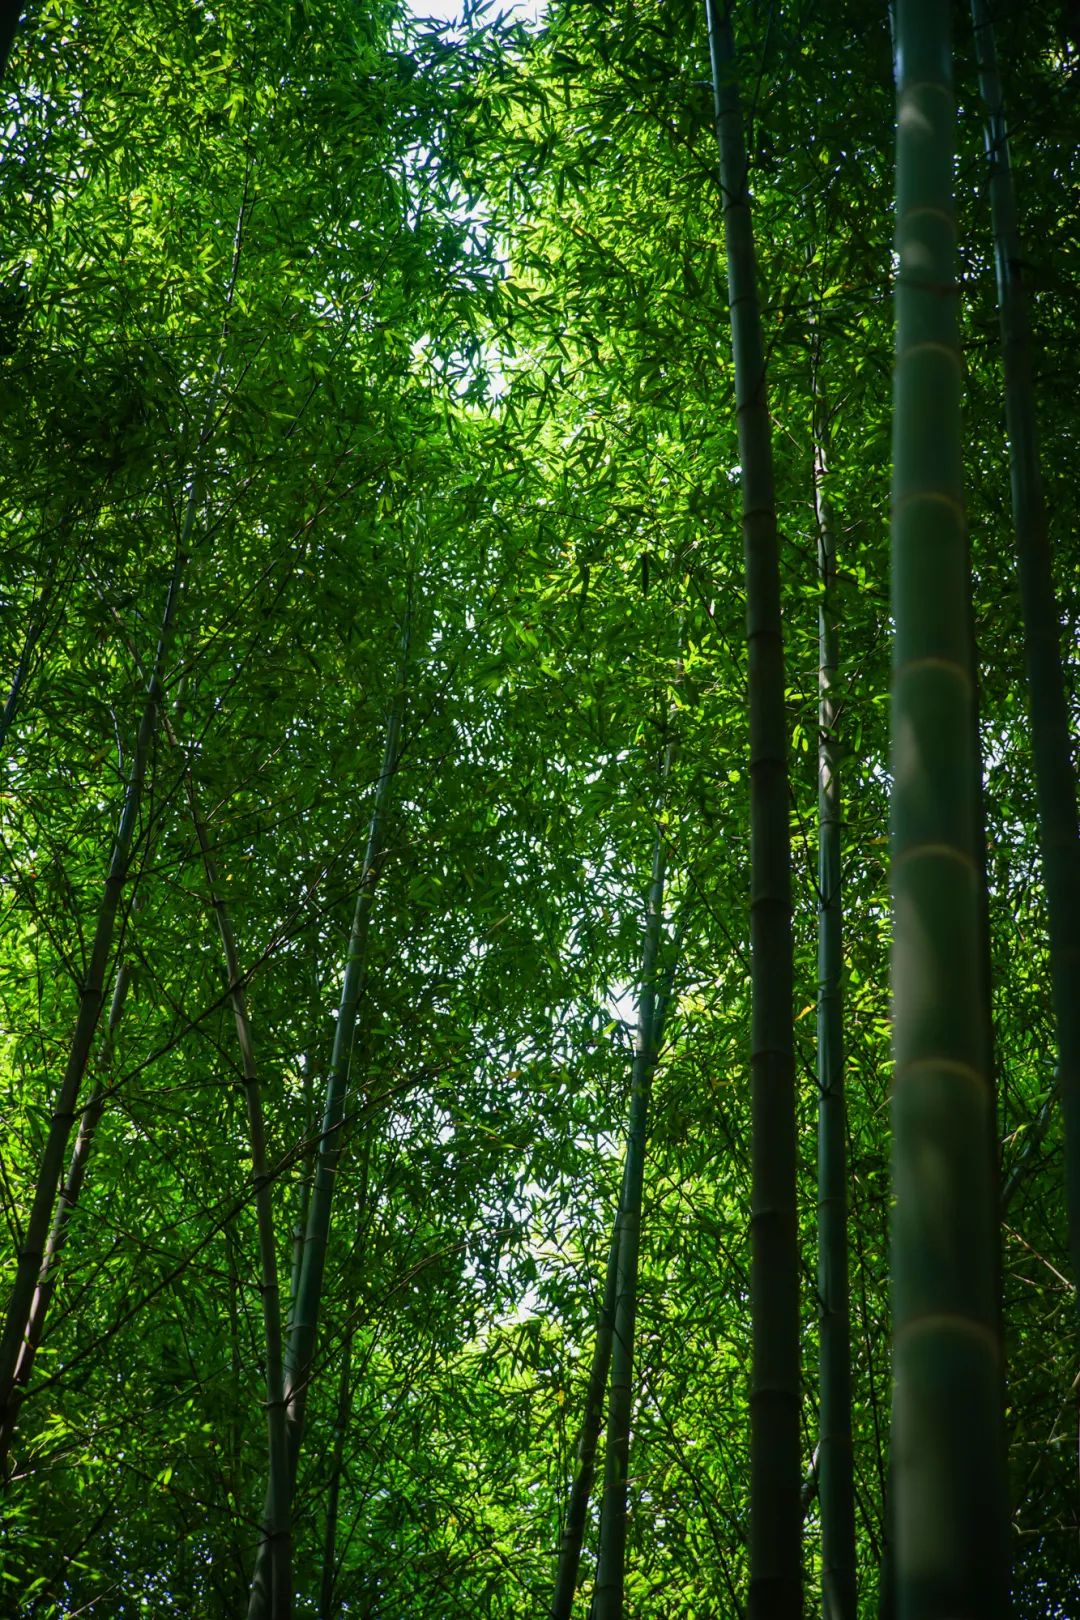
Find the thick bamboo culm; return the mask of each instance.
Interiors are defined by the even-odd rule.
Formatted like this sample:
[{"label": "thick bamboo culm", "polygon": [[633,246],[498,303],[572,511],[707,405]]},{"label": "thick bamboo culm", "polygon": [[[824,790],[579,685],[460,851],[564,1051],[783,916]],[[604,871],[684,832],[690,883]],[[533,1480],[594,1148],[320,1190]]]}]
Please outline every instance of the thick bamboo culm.
[{"label": "thick bamboo culm", "polygon": [[892,1452],[896,1532],[894,1572],[898,1620],[998,1620],[1008,1612],[1008,1511],[1003,1459],[994,1190],[987,1144],[992,1100],[981,987],[979,873],[976,842],[976,737],[972,719],[970,588],[961,470],[961,380],[953,177],[955,121],[949,9],[932,0],[900,0],[897,15],[898,64],[896,369],[894,390],[893,591],[895,638],[892,732],[892,878],[894,913],[893,1272],[895,1386]]}]

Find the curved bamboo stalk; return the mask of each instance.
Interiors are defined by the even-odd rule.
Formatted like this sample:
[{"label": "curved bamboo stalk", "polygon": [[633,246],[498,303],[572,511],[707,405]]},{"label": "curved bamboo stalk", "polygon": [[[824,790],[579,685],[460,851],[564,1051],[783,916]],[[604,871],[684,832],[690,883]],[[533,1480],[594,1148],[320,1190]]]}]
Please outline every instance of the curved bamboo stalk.
[{"label": "curved bamboo stalk", "polygon": [[43,1339],[48,1312],[60,1275],[60,1262],[71,1219],[80,1200],[92,1145],[109,1097],[108,1074],[111,1067],[116,1030],[122,1015],[131,976],[129,963],[125,958],[120,964],[114,982],[106,1033],[98,1059],[99,1074],[90,1099],[82,1113],[74,1147],[55,1210],[14,1376],[14,1387],[7,1417],[0,1435],[0,1473],[6,1466],[7,1453],[18,1421],[19,1410],[28,1388],[35,1359]]},{"label": "curved bamboo stalk", "polygon": [[751,854],[752,1122],[751,1299],[753,1345],[750,1408],[750,1559],[749,1620],[796,1620],[802,1614],[799,1258],[796,1207],[796,1151],[789,803],[778,543],[770,426],[745,144],[729,12],[719,0],[707,0],[726,242],[742,486],[749,662]]},{"label": "curved bamboo stalk", "polygon": [[76,1023],[37,1174],[34,1197],[18,1261],[0,1345],[0,1430],[11,1428],[15,1373],[23,1350],[38,1280],[43,1266],[63,1162],[77,1110],[78,1096],[88,1065],[103,1004],[105,981],[112,949],[116,919],[129,872],[144,783],[163,696],[164,671],[174,635],[176,608],[187,561],[196,500],[191,498],[176,551],[151,675],[147,688],[111,860],[97,914],[87,969],[81,990]]},{"label": "curved bamboo stalk", "polygon": [[[230,1004],[234,1015],[246,1101],[260,1257],[260,1284],[266,1357],[266,1406],[268,1433],[268,1489],[262,1536],[270,1554],[259,1581],[259,1611],[276,1620],[290,1620],[293,1599],[285,1411],[280,1291],[272,1203],[272,1182],[267,1153],[261,1086],[254,1055],[254,1045],[231,918],[217,871],[209,830],[201,806],[193,770],[189,763],[183,771],[189,810],[199,849],[211,905],[222,946]],[[161,719],[169,745],[179,753],[183,752],[168,712]]]},{"label": "curved bamboo stalk", "polygon": [[202,460],[214,428],[224,373],[229,317],[239,275],[252,174],[252,162],[248,162],[234,235],[230,277],[225,293],[221,343],[185,496],[183,512],[150,675],[147,685],[110,862],[93,927],[93,935],[67,1059],[38,1168],[35,1189],[0,1340],[0,1433],[11,1430],[15,1371],[21,1355],[49,1234],[67,1147],[104,1002],[104,992],[121,898],[128,879],[146,776],[163,704],[165,673],[175,636],[178,603],[189,563],[196,517],[200,508],[205,470]]},{"label": "curved bamboo stalk", "polygon": [[[4,746],[21,706],[23,691],[30,674],[38,644],[45,630],[54,595],[59,555],[58,549],[53,554],[35,604],[29,625],[26,631],[19,659],[0,718],[0,749]],[[67,518],[61,525],[61,533],[67,529]]]},{"label": "curved bamboo stalk", "polygon": [[893,1272],[895,1393],[892,1442],[897,1612],[902,1620],[953,1620],[960,1614],[999,1620],[1008,1608],[1008,1517],[1001,1410],[1001,1357],[996,1289],[995,1200],[987,1143],[992,1105],[982,979],[969,581],[961,470],[961,385],[953,207],[954,113],[949,9],[932,0],[901,0],[898,7],[897,294],[893,511],[893,607],[896,627],[892,737],[892,879],[894,906]]}]

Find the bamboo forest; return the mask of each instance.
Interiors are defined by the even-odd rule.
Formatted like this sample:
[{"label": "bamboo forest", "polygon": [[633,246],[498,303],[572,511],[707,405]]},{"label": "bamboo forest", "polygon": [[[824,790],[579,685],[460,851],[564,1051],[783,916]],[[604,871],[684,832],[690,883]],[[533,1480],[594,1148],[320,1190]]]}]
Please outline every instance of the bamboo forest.
[{"label": "bamboo forest", "polygon": [[0,35],[0,1617],[121,1620],[1080,1620],[1080,500],[1080,5],[1063,0],[5,0]]}]

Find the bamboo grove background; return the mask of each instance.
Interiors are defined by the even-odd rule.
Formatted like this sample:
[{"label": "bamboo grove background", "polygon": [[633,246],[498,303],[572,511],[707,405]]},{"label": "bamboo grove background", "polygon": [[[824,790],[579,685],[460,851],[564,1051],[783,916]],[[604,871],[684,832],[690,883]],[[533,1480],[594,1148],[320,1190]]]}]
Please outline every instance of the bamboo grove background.
[{"label": "bamboo grove background", "polygon": [[[1080,1612],[1075,1264],[1080,1247],[1077,1063],[1076,650],[1080,57],[1068,4],[955,11],[955,161],[949,144],[947,6],[854,4],[556,4],[531,24],[482,10],[457,29],[364,0],[120,6],[38,0],[24,9],[0,86],[0,670],[0,1076],[2,1611],[25,1616],[506,1616],[697,1617],[1002,1615],[1061,1618]],[[896,944],[898,985],[934,926],[951,1069],[896,1091],[893,1224],[890,785],[898,915],[916,889],[930,907]],[[952,246],[928,227],[956,191],[956,297],[924,297],[903,266],[952,285]],[[896,1062],[924,1075],[944,1048],[913,1050],[898,989]],[[953,958],[950,874],[963,866],[970,947]],[[914,1350],[904,1322],[953,1322],[966,1289],[967,1327]],[[924,1141],[955,1154],[938,1193],[918,1181]],[[934,767],[903,797],[908,723]],[[919,1367],[947,1397],[926,1449]],[[1013,498],[1032,561],[1017,583]],[[942,374],[909,382],[929,341]]]}]

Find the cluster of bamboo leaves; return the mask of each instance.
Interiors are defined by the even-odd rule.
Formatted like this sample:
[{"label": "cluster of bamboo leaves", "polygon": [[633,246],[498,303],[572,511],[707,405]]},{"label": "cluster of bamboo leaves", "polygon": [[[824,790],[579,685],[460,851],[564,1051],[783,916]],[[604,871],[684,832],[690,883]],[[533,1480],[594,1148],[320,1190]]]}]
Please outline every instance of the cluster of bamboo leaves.
[{"label": "cluster of bamboo leaves", "polygon": [[[0,701],[0,1211],[2,1215],[0,1610],[22,1615],[515,1617],[594,1597],[597,1620],[794,1614],[824,1591],[829,1620],[921,1610],[894,1573],[890,1239],[889,756],[895,84],[888,11],[860,4],[738,5],[727,60],[698,3],[555,4],[535,27],[480,10],[460,26],[422,25],[387,0],[112,5],[27,5],[0,88]],[[975,37],[956,17],[958,308],[993,990],[1004,1414],[1011,1526],[1012,1594],[1019,1620],[1077,1612],[1076,1321],[1046,904],[1013,526],[992,228]],[[1043,4],[995,14],[1033,325],[1034,387],[1071,728],[1077,601],[1077,61],[1065,11]],[[772,684],[788,776],[773,782],[772,831],[790,860],[791,966],[775,980],[753,935],[751,726],[761,669],[748,650],[743,518],[747,384],[732,353],[732,197],[717,156],[734,86],[749,175],[784,661]],[[776,1268],[760,1238],[762,1128],[752,1129],[751,1026],[767,994],[785,1001],[791,1207],[781,1286],[792,1399],[770,1429],[751,1329]],[[572,1571],[561,1560],[586,1417],[604,1330],[615,1345],[612,1404]],[[829,1484],[837,1431],[818,1421],[827,1341],[851,1383],[851,1485]],[[819,1103],[841,1069],[845,1211],[818,1188]],[[823,996],[817,931],[842,869],[842,971]],[[848,1251],[850,1328],[831,1339],[826,1231]],[[822,732],[837,793],[819,805]],[[818,1065],[821,1027],[833,1029],[832,1082]]]}]

